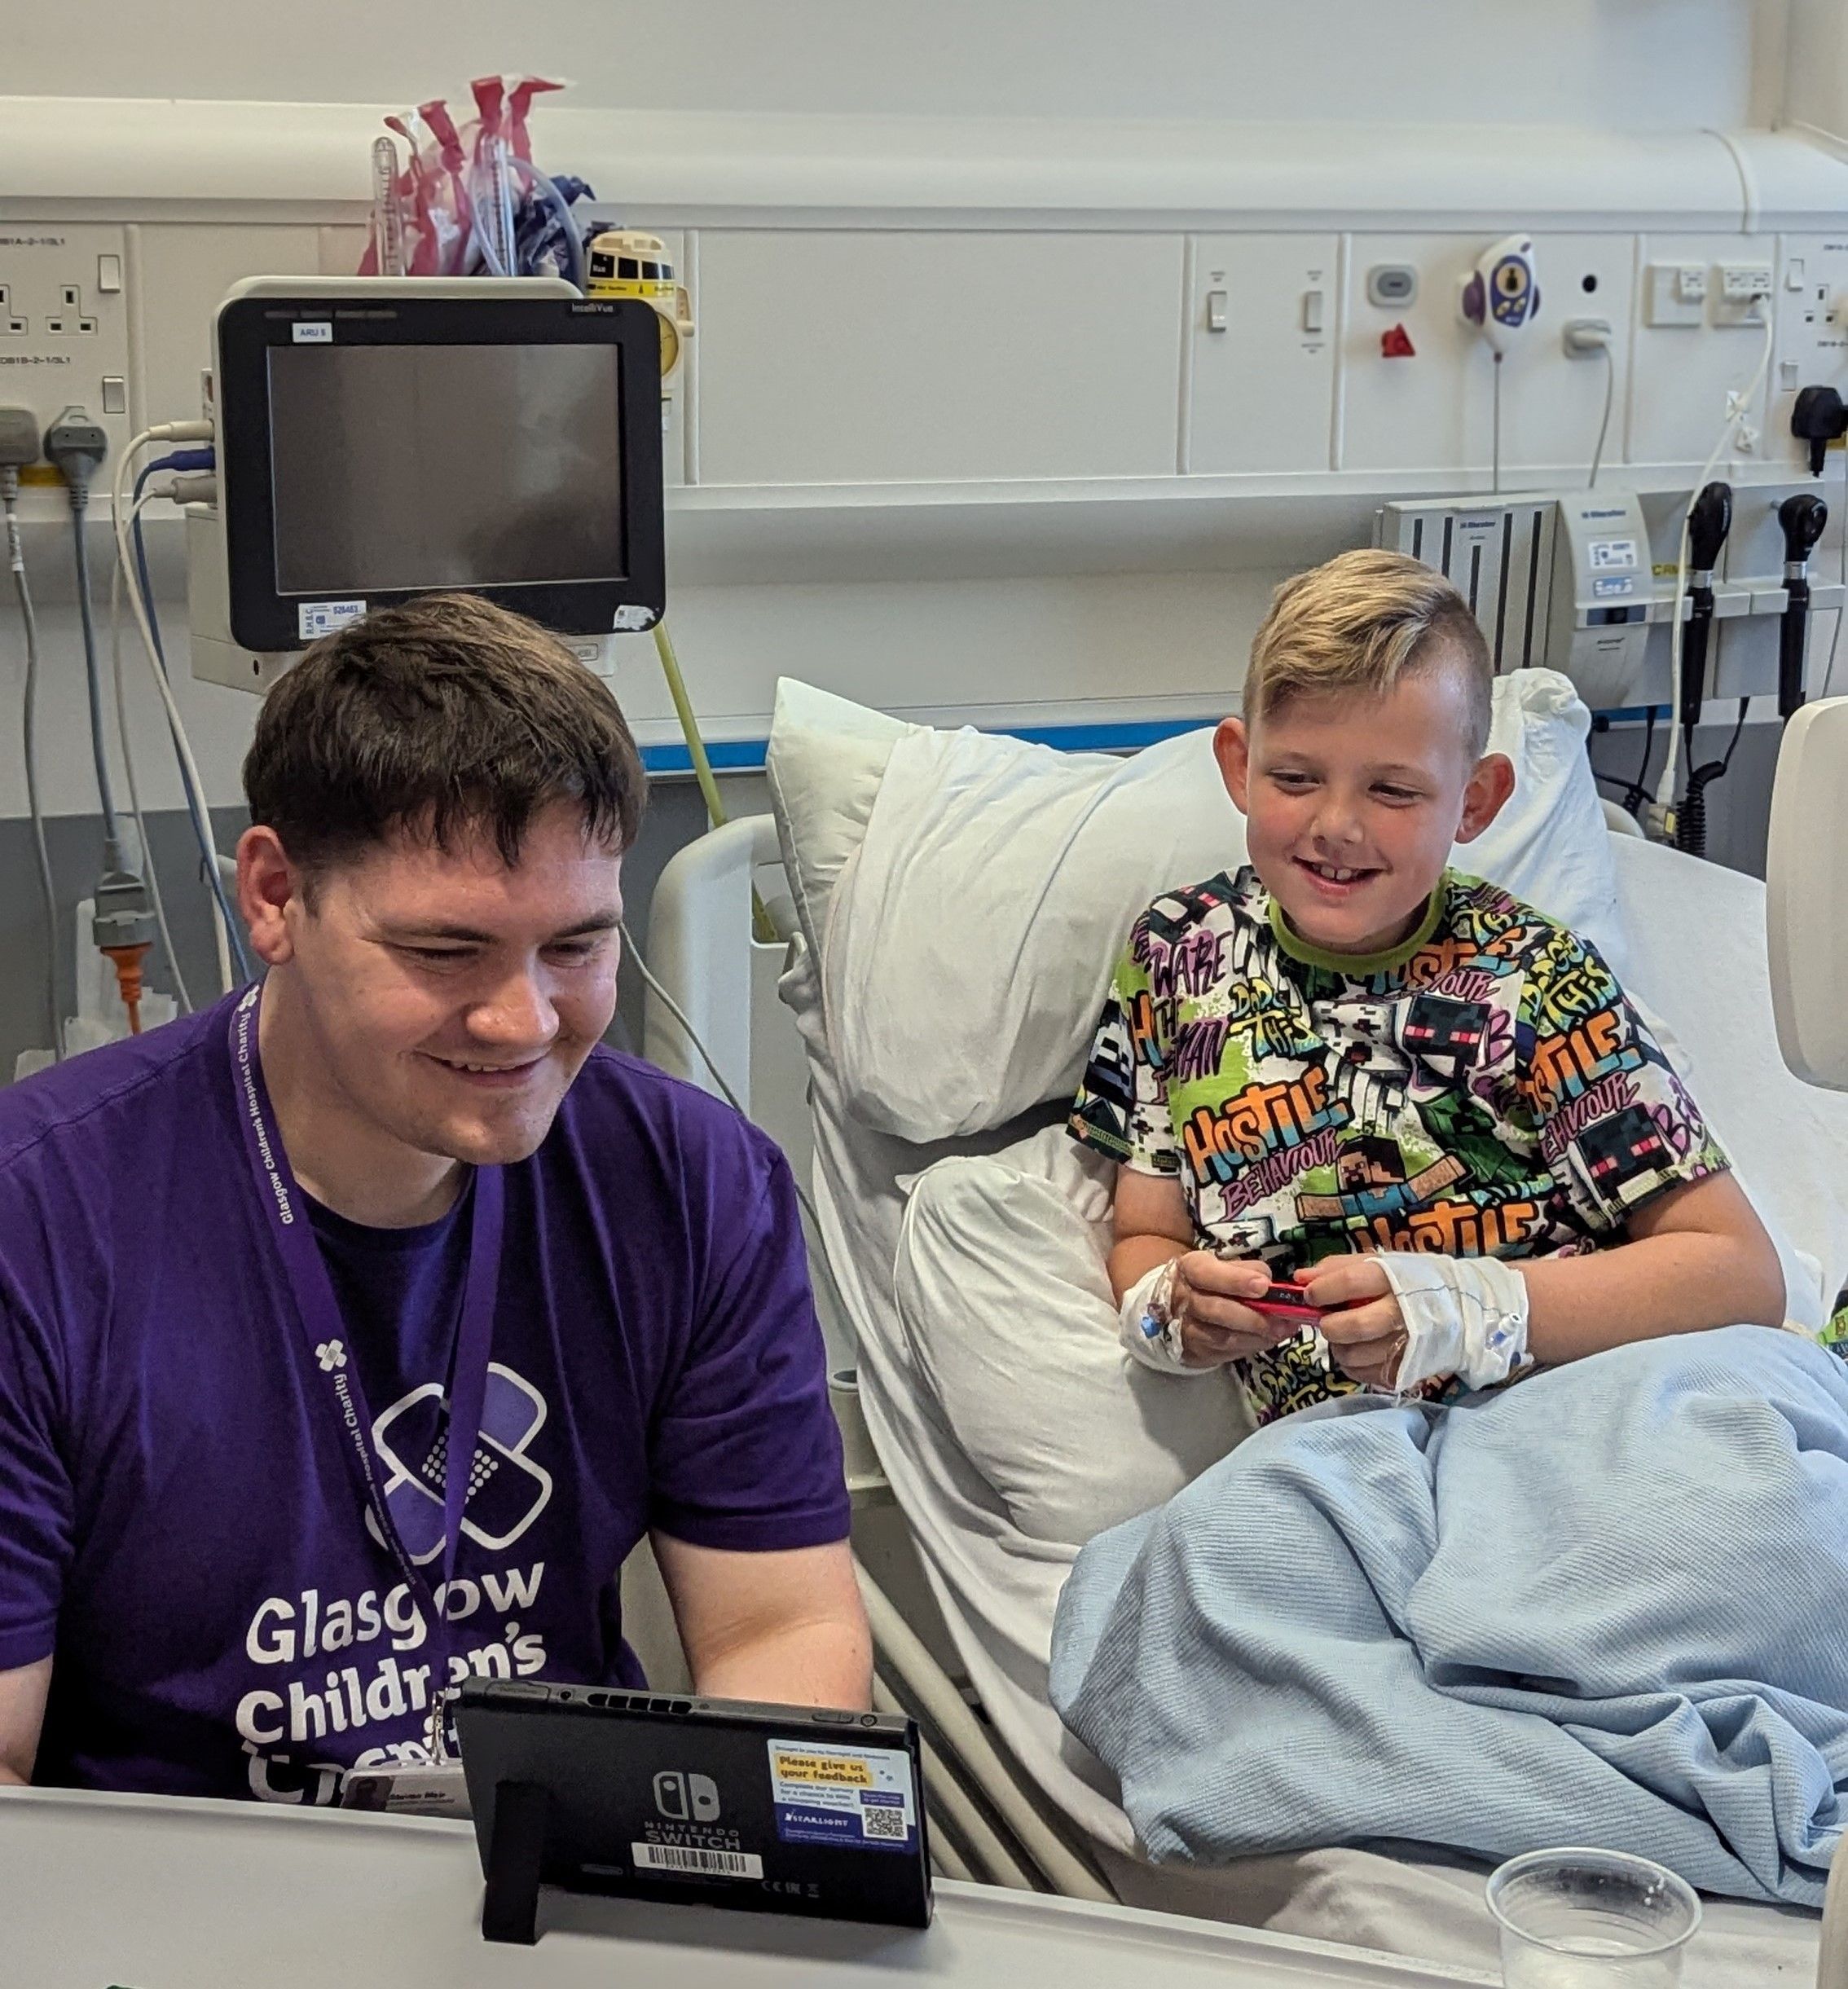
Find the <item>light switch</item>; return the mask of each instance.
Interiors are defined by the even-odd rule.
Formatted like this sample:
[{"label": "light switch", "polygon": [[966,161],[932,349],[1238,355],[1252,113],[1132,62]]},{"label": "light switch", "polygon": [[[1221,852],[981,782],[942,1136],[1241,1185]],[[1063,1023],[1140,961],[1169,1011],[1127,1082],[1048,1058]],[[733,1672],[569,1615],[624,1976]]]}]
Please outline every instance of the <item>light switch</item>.
[{"label": "light switch", "polygon": [[121,293],[123,286],[121,256],[113,253],[105,253],[99,255],[97,288],[100,293],[111,294]]},{"label": "light switch", "polygon": [[1806,264],[1803,257],[1793,257],[1787,261],[1784,281],[1786,289],[1793,292],[1800,292],[1806,287]]},{"label": "light switch", "polygon": [[1302,301],[1302,329],[1306,334],[1318,335],[1324,331],[1324,294],[1320,289],[1311,289],[1305,293]]},{"label": "light switch", "polygon": [[102,412],[106,416],[123,416],[127,412],[125,378],[117,376],[104,376],[101,384]]},{"label": "light switch", "polygon": [[1207,293],[1207,329],[1212,332],[1225,332],[1228,328],[1228,293],[1221,288]]}]

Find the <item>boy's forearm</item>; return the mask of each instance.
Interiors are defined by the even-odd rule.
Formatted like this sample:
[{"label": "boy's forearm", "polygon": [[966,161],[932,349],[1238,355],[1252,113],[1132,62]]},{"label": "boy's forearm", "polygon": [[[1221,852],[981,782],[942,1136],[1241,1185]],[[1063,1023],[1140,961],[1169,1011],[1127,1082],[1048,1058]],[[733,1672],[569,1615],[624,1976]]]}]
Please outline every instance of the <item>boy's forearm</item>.
[{"label": "boy's forearm", "polygon": [[1125,1237],[1113,1247],[1107,1263],[1114,1298],[1120,1305],[1125,1294],[1152,1269],[1163,1263],[1186,1254],[1192,1246],[1162,1234],[1146,1234]]},{"label": "boy's forearm", "polygon": [[1521,1264],[1530,1299],[1529,1349],[1534,1360],[1550,1366],[1642,1339],[1735,1324],[1781,1325],[1787,1304],[1781,1267],[1769,1239],[1697,1231],[1670,1231],[1643,1237],[1590,1255],[1532,1259]]}]

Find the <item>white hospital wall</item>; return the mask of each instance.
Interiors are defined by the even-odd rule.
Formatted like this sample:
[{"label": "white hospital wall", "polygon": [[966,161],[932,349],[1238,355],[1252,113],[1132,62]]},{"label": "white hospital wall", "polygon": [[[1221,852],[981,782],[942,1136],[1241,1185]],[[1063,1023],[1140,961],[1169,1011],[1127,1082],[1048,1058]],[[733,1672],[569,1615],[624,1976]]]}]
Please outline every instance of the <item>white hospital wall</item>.
[{"label": "white hospital wall", "polygon": [[1782,73],[1780,0],[1331,0],[1284,7],[1271,0],[1143,0],[1131,11],[1115,0],[557,0],[516,17],[500,0],[450,0],[439,10],[347,0],[253,11],[240,0],[86,0],[79,33],[67,10],[9,7],[3,88],[15,96],[216,99],[310,103],[421,100],[449,81],[512,67],[569,77],[581,105],[709,112],[1084,118],[1481,121],[1626,129],[1727,127],[1770,121]]},{"label": "white hospital wall", "polygon": [[[1432,420],[1377,363],[1376,326],[1350,293],[1384,244],[1427,269],[1426,323],[1448,354],[1454,268],[1516,221],[1547,228],[1547,254],[1612,257],[1626,301],[1629,265],[1671,223],[1679,240],[1775,257],[1780,231],[1846,203],[1820,152],[1760,135],[1741,148],[1708,134],[1775,121],[1787,75],[1806,73],[1797,38],[1821,24],[1752,0],[1331,0],[1312,8],[1162,0],[1138,9],[1133,29],[1103,0],[573,0],[522,24],[520,59],[574,80],[536,114],[541,155],[673,233],[694,276],[702,323],[676,416],[670,530],[673,624],[696,695],[719,736],[759,736],[777,672],[809,675],[861,699],[917,715],[980,711],[988,723],[1203,710],[1234,692],[1248,638],[1275,579],[1365,533],[1376,498],[1485,472],[1476,407],[1467,433]],[[54,10],[11,10],[0,102],[0,221],[106,222],[130,257],[134,411],[148,420],[191,414],[209,314],[237,276],[351,269],[363,218],[365,149],[382,107],[442,91],[508,59],[502,9],[470,0],[430,15],[395,2],[266,12],[260,33],[225,0],[152,7],[95,0],[80,41]],[[1212,347],[1196,308],[1212,256],[1322,244],[1345,271],[1327,279],[1330,310],[1342,313],[1319,364],[1347,369],[1327,416],[1283,433],[1296,283],[1260,293],[1238,340]],[[54,812],[94,809],[55,504],[37,496],[31,552],[50,597],[45,787]],[[1595,369],[1548,362],[1531,443],[1514,411],[1511,464],[1576,464],[1588,441]],[[218,688],[178,685],[214,800],[231,801],[255,706]],[[665,693],[641,643],[623,661],[618,689],[645,730],[667,737]],[[138,684],[136,733],[155,805],[175,805],[161,731]],[[183,646],[175,520],[154,525],[156,561],[169,636]],[[1043,354],[1080,355],[1104,386],[1090,402],[1045,389]],[[16,727],[0,723],[0,816],[23,812]],[[1422,373],[1422,390],[1447,407],[1484,379]],[[1672,464],[1672,437],[1633,435],[1637,461]],[[1731,362],[1723,334],[1703,335],[1702,353],[1723,375]],[[0,611],[0,656],[11,657],[11,621]]]}]

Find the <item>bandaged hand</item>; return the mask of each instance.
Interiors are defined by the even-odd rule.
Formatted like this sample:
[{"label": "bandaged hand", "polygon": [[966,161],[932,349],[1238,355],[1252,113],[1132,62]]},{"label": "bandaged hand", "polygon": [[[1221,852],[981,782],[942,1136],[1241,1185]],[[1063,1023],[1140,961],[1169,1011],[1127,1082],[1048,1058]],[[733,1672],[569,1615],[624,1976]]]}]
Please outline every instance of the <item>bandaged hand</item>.
[{"label": "bandaged hand", "polygon": [[1390,1392],[1398,1380],[1398,1366],[1409,1344],[1409,1332],[1379,1255],[1350,1255],[1326,1258],[1300,1274],[1313,1303],[1322,1312],[1318,1325],[1337,1367],[1349,1378],[1364,1385]]},{"label": "bandaged hand", "polygon": [[1327,1307],[1319,1327],[1342,1371],[1366,1384],[1404,1394],[1428,1380],[1457,1377],[1471,1388],[1489,1387],[1506,1379],[1526,1358],[1529,1305],[1525,1280],[1517,1268],[1493,1258],[1455,1258],[1434,1254],[1397,1252],[1327,1259],[1305,1278],[1315,1304]]},{"label": "bandaged hand", "polygon": [[1261,1262],[1222,1260],[1209,1252],[1195,1251],[1170,1260],[1152,1270],[1124,1295],[1120,1310],[1120,1336],[1127,1349],[1142,1363],[1168,1372],[1206,1371],[1245,1358],[1295,1336],[1296,1327],[1255,1313],[1240,1300],[1260,1296],[1269,1288],[1270,1275]]}]

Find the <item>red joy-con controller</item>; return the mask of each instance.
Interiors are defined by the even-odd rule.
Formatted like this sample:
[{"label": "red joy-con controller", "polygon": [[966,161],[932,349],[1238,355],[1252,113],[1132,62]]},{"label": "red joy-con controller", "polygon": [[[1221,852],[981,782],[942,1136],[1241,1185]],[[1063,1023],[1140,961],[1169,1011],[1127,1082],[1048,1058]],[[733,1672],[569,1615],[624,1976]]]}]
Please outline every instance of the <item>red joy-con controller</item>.
[{"label": "red joy-con controller", "polygon": [[1256,1313],[1303,1323],[1313,1322],[1322,1317],[1322,1309],[1314,1305],[1305,1286],[1296,1279],[1274,1280],[1264,1296],[1239,1301]]}]

